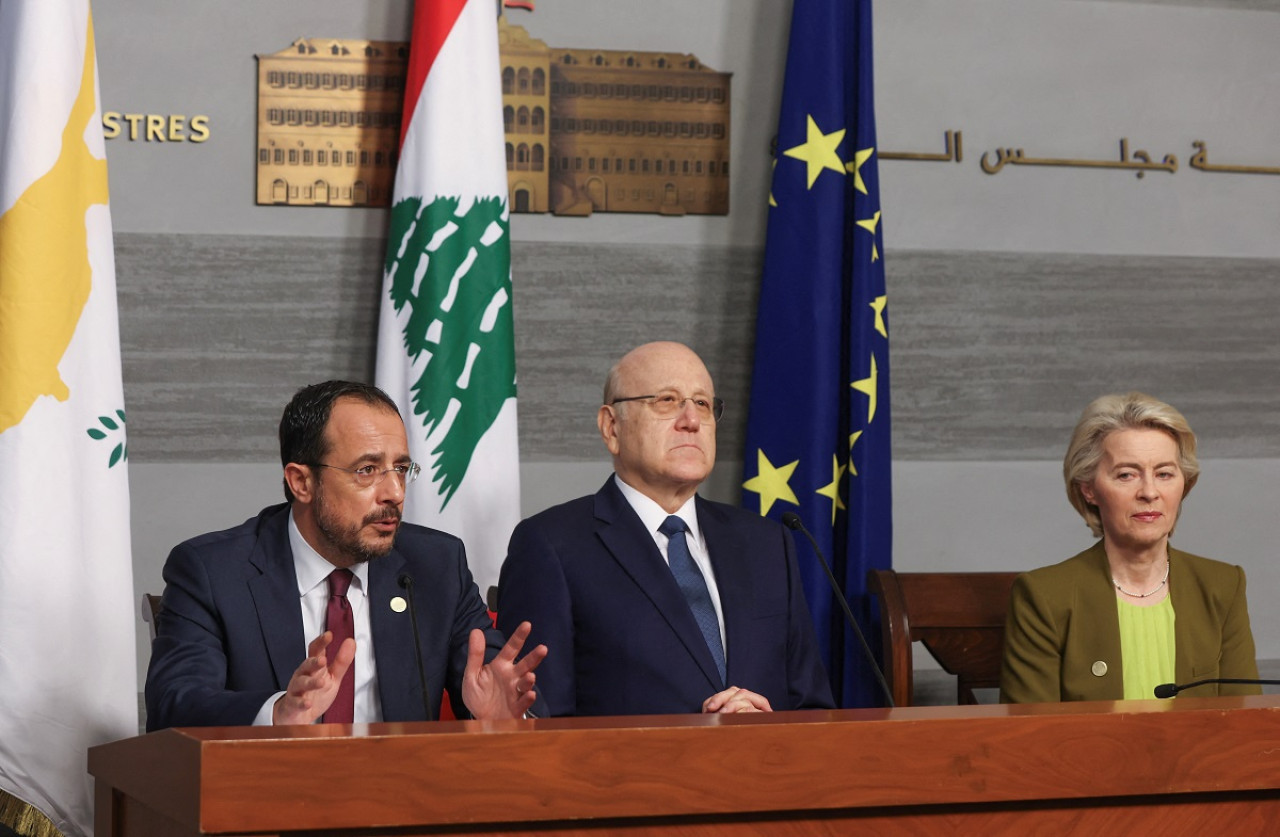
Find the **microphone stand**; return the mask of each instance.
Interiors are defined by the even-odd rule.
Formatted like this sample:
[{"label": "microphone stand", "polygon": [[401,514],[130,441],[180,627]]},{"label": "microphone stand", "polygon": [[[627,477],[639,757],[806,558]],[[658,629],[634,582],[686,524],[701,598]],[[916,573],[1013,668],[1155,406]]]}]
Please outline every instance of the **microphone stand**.
[{"label": "microphone stand", "polygon": [[818,544],[810,532],[805,528],[799,515],[793,512],[787,512],[782,515],[783,524],[794,531],[803,532],[817,555],[831,587],[843,611],[846,620],[853,630],[882,690],[889,707],[895,706],[891,690],[886,681],[882,671],[871,650],[860,627],[849,606],[847,600]]}]

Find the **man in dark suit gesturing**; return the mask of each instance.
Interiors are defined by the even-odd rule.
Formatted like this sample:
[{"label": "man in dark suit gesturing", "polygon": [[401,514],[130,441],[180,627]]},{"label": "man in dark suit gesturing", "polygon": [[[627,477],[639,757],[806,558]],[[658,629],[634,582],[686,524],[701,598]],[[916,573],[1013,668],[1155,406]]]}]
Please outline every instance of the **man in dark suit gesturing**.
[{"label": "man in dark suit gesturing", "polygon": [[609,373],[597,419],[601,436],[613,459],[614,473],[597,494],[554,507],[521,523],[514,532],[500,578],[499,627],[510,633],[526,620],[532,622],[531,640],[546,645],[550,653],[541,671],[540,690],[552,715],[580,715],[763,711],[833,706],[830,689],[818,652],[789,533],[782,525],[737,508],[704,500],[695,494],[714,466],[716,423],[724,410],[705,365],[692,350],[678,343],[649,343],[621,358]]},{"label": "man in dark suit gesturing", "polygon": [[452,535],[400,522],[406,486],[420,470],[410,459],[404,426],[394,402],[378,388],[334,380],[301,389],[286,408],[279,428],[287,503],[269,508],[237,527],[190,540],[173,549],[163,570],[166,586],[146,684],[147,730],[172,726],[374,722],[436,719],[445,688],[457,713],[482,718],[519,717],[535,705],[534,671],[547,652],[538,647],[516,663],[530,627],[516,628],[507,643],[492,626],[466,564],[462,543]]}]

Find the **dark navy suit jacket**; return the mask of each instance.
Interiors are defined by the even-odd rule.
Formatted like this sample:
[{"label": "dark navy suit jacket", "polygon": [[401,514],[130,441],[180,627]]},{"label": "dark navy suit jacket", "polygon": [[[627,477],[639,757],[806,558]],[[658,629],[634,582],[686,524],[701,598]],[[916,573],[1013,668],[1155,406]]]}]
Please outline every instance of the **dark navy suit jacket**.
[{"label": "dark navy suit jacket", "polygon": [[[700,712],[703,701],[723,688],[710,653],[688,605],[654,541],[611,477],[599,493],[555,507],[522,522],[514,532],[500,576],[498,626],[508,635],[524,619],[533,623],[529,646],[545,643],[550,651],[538,671],[538,686],[551,715],[614,715]],[[725,626],[728,684],[763,694],[775,710],[833,707],[833,703],[802,589],[791,533],[778,523],[734,507],[697,498],[697,512],[719,590]]]},{"label": "dark navy suit jacket", "polygon": [[[288,536],[288,504],[270,507],[238,527],[188,540],[173,549],[164,568],[165,590],[145,688],[148,731],[175,726],[248,725],[272,694],[284,690],[313,638],[304,635],[294,564]],[[369,563],[369,610],[383,721],[417,721],[438,719],[442,693],[447,687],[453,708],[465,718],[460,688],[471,628],[487,630],[487,660],[503,646],[502,636],[492,626],[469,571],[461,541],[442,532],[403,523],[390,553]],[[424,710],[409,610],[393,611],[391,599],[408,595],[397,585],[400,574],[412,576],[429,710]]]}]

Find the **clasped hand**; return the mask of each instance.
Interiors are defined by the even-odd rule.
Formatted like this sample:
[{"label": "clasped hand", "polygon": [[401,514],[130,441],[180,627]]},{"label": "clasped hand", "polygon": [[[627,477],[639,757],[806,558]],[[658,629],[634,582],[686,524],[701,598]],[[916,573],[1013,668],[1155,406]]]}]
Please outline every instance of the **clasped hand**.
[{"label": "clasped hand", "polygon": [[771,712],[772,708],[767,698],[759,694],[732,685],[727,689],[713,695],[704,702],[702,708],[703,713],[713,713],[726,714],[746,712]]}]

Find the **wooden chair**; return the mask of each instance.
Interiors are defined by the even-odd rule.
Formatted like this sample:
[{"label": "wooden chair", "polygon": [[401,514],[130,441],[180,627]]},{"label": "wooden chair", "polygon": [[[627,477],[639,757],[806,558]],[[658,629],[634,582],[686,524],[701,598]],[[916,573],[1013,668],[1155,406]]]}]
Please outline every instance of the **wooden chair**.
[{"label": "wooden chair", "polygon": [[947,573],[899,573],[892,570],[870,570],[867,578],[869,591],[879,597],[885,674],[897,706],[911,706],[913,697],[912,642],[920,641],[947,673],[957,676],[957,703],[977,704],[973,689],[998,687],[1001,670],[1005,619],[1015,572]]},{"label": "wooden chair", "polygon": [[141,614],[143,621],[147,623],[149,627],[150,640],[155,641],[157,630],[157,618],[162,608],[162,597],[156,594],[144,593],[141,599]]}]

